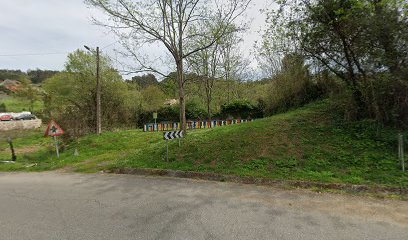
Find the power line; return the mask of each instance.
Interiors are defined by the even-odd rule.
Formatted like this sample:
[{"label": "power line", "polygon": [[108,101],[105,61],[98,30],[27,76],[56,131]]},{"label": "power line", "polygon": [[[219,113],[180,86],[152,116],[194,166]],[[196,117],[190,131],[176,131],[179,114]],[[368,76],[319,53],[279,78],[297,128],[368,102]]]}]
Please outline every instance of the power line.
[{"label": "power line", "polygon": [[0,57],[10,57],[27,56],[37,56],[54,55],[61,55],[65,54],[64,55],[68,54],[68,52],[56,52],[52,53],[30,53],[14,54],[0,54]]},{"label": "power line", "polygon": [[105,46],[101,47],[101,49],[105,49],[119,42],[121,40],[117,40],[117,41],[111,43]]},{"label": "power line", "polygon": [[[52,52],[48,53],[30,53],[12,54],[0,54],[0,57],[11,57],[28,56],[38,56],[55,55],[66,55],[70,53],[68,52]],[[101,48],[101,49],[105,49],[119,42],[119,40],[116,41],[102,47]]]}]

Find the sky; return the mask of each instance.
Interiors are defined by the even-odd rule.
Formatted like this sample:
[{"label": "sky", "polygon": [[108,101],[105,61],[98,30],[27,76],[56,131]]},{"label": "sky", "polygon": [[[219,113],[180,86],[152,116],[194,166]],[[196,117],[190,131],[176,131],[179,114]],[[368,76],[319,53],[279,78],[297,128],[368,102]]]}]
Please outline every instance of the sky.
[{"label": "sky", "polygon": [[[63,70],[68,54],[78,49],[84,49],[83,44],[92,47],[99,46],[105,54],[109,55],[113,59],[117,59],[118,56],[115,50],[120,48],[117,37],[104,28],[93,24],[91,19],[94,17],[99,18],[104,16],[100,13],[84,4],[83,0],[15,0],[11,1],[7,0],[0,0],[0,9],[2,10],[0,16],[0,69],[19,69],[25,71],[29,69],[36,69]],[[266,17],[258,11],[267,7],[269,0],[253,0],[251,8],[247,12],[247,17],[252,19],[252,23],[249,30],[243,37],[242,50],[247,56],[251,55],[252,48],[255,41],[260,39],[258,31],[263,25]]]}]

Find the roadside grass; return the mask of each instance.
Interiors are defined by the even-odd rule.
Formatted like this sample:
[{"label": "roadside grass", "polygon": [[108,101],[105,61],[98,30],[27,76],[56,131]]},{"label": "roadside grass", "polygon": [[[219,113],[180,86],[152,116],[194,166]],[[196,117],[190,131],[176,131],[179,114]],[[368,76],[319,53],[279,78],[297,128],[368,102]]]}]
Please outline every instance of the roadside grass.
[{"label": "roadside grass", "polygon": [[[38,171],[62,168],[80,172],[93,172],[123,168],[146,168],[167,169],[215,173],[278,179],[313,181],[329,183],[374,184],[402,187],[408,187],[408,173],[404,173],[400,170],[397,155],[396,129],[378,128],[375,123],[368,121],[349,123],[345,122],[331,109],[329,101],[323,101],[286,113],[244,124],[208,129],[190,131],[179,147],[177,140],[169,141],[169,162],[166,161],[166,143],[163,139],[163,133],[146,133],[139,130],[132,130],[112,132],[104,132],[101,136],[89,135],[65,145],[60,159],[56,159],[51,138],[42,138],[42,132],[34,132],[26,139],[15,139],[16,149],[23,148],[34,145],[38,146],[38,151],[20,155],[16,164],[0,165],[0,171]],[[0,160],[6,154],[0,142]],[[75,149],[79,152],[79,156],[74,156]]]}]

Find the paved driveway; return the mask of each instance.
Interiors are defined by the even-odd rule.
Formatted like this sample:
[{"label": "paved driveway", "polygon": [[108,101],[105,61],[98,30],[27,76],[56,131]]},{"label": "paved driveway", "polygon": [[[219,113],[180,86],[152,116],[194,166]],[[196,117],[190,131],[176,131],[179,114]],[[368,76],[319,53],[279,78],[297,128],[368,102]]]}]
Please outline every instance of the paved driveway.
[{"label": "paved driveway", "polygon": [[146,177],[125,175],[81,174],[64,174],[55,173],[0,173],[0,240],[47,240],[51,239],[60,240],[70,239],[74,240],[89,239],[101,240],[126,239],[245,239],[310,239],[314,240],[323,239],[393,239],[408,240],[408,202],[393,200],[386,200],[331,194],[322,194],[301,190],[285,190],[247,185],[168,178]]}]

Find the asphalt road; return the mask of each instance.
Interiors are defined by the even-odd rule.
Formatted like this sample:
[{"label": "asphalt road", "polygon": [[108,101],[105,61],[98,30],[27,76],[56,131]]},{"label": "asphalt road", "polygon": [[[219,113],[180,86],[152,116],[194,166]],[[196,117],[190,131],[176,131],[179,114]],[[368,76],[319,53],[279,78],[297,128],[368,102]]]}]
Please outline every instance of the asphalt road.
[{"label": "asphalt road", "polygon": [[0,173],[0,240],[61,240],[70,239],[74,240],[91,239],[99,240],[152,239],[272,239],[348,239],[388,239],[408,240],[408,202],[323,193],[321,194],[304,190],[285,190],[248,185],[169,178],[146,177],[125,175],[84,174],[67,174],[55,173]]}]

